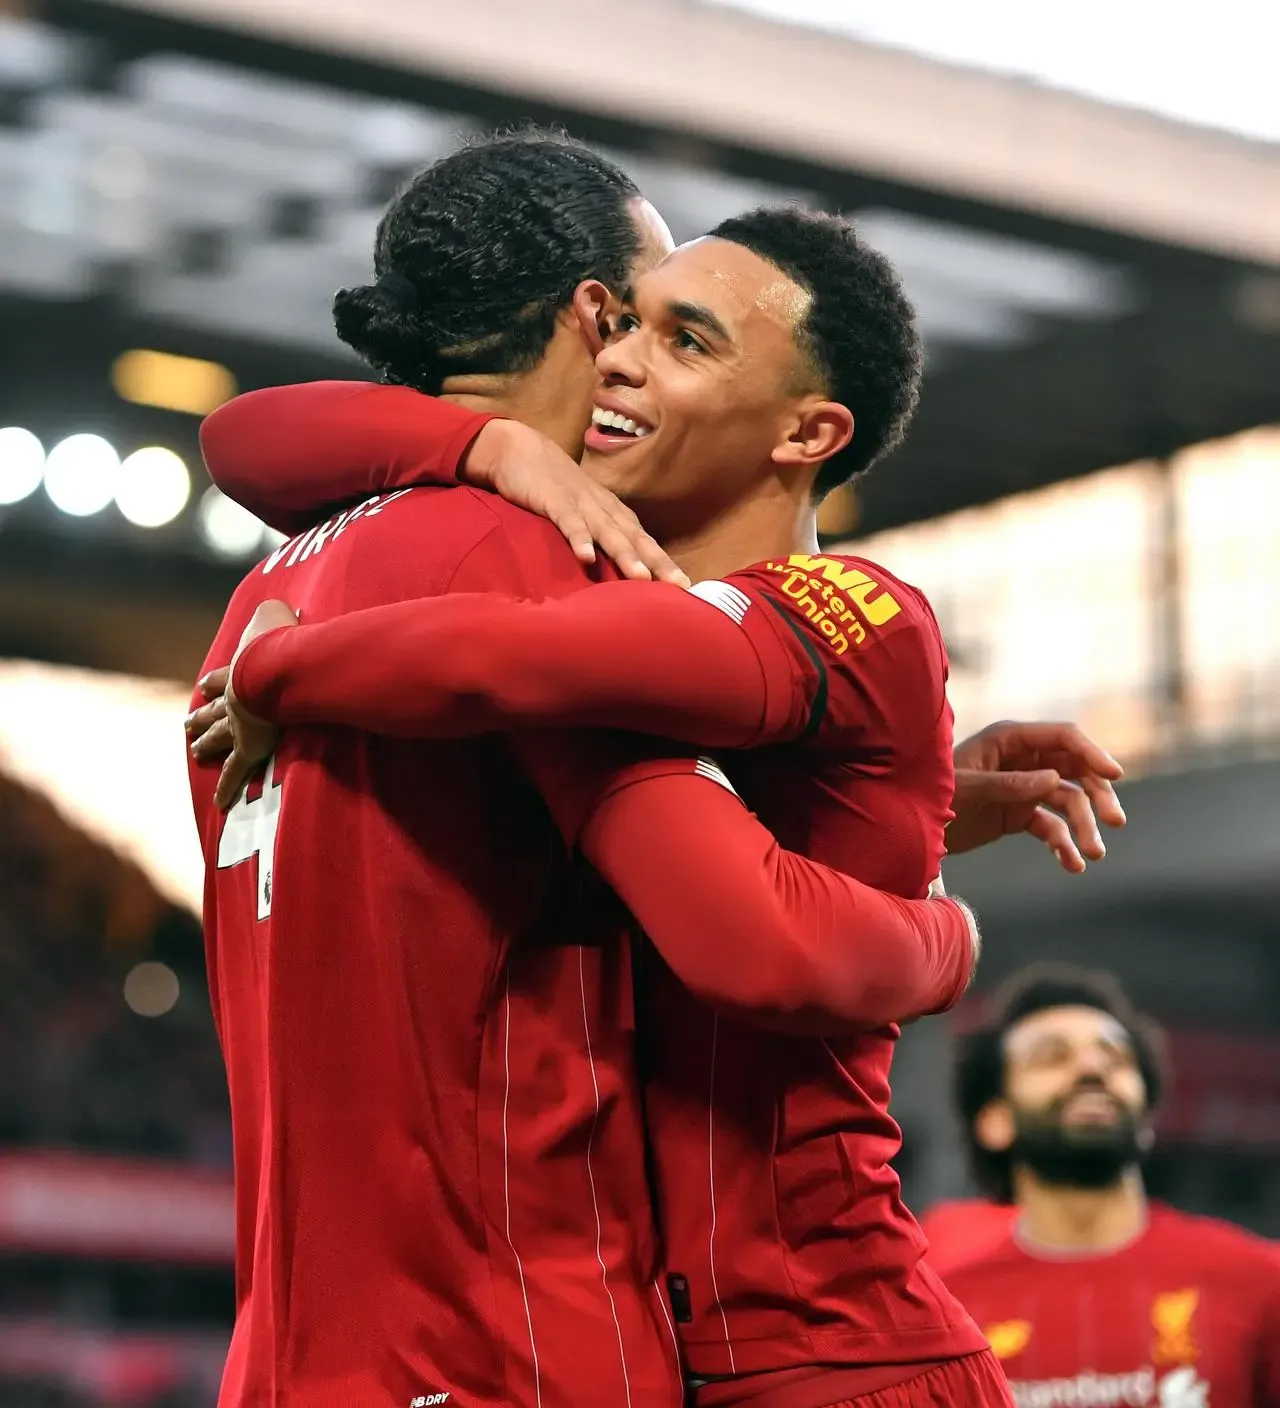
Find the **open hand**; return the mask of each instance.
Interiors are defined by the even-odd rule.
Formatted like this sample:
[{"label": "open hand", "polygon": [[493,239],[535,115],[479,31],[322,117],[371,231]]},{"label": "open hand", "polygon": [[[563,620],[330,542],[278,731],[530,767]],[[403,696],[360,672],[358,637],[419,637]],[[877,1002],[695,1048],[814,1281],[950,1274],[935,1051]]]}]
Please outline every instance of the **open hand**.
[{"label": "open hand", "polygon": [[947,831],[948,855],[972,850],[1005,836],[1025,831],[1045,843],[1068,873],[1083,872],[1087,859],[1100,860],[1107,854],[1098,823],[1116,829],[1127,822],[1113,785],[1124,775],[1120,764],[1072,723],[1003,721],[988,727],[956,747],[955,819]]},{"label": "open hand", "polygon": [[608,490],[595,483],[569,455],[547,437],[518,422],[499,419],[488,422],[476,437],[463,463],[462,476],[467,483],[493,491],[508,501],[550,521],[565,537],[582,563],[594,563],[597,548],[613,561],[624,577],[642,580],[656,579],[688,588],[690,580],[642,526],[633,511]]},{"label": "open hand", "polygon": [[259,606],[245,629],[230,666],[210,672],[197,685],[207,702],[188,716],[185,725],[192,753],[198,762],[210,762],[226,755],[215,794],[216,804],[226,810],[236,799],[258,767],[276,750],[280,732],[277,726],[248,713],[235,695],[232,683],[235,664],[244,648],[266,632],[298,625],[297,614],[283,601],[269,601]]}]

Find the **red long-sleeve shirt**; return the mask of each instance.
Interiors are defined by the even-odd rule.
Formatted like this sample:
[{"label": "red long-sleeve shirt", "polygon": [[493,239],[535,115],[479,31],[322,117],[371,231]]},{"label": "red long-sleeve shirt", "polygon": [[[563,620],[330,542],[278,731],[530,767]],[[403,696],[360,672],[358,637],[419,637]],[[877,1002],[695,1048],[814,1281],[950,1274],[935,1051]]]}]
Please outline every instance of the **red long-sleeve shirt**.
[{"label": "red long-sleeve shirt", "polygon": [[[213,803],[217,768],[192,766],[191,785],[206,862],[204,916],[211,999],[226,1062],[235,1142],[237,1315],[220,1401],[222,1408],[376,1408],[439,1396],[479,1408],[577,1408],[585,1381],[600,1402],[678,1408],[683,1392],[659,1271],[632,1033],[634,976],[629,942],[600,943],[600,920],[541,800],[505,739],[411,743],[338,728],[289,730],[264,774],[225,815]],[[467,488],[396,493],[365,502],[324,535],[310,535],[251,571],[235,594],[205,664],[225,666],[257,604],[284,594],[317,619],[407,596],[498,582],[528,594],[572,590],[589,579],[551,526]]]},{"label": "red long-sleeve shirt", "polygon": [[[782,1030],[834,1033],[905,1021],[955,1004],[972,975],[972,946],[957,941],[964,916],[953,904],[911,901],[880,891],[783,849],[763,826],[746,814],[722,771],[707,758],[672,756],[670,744],[647,747],[637,740],[559,735],[562,748],[549,752],[542,733],[521,751],[570,844],[577,844],[624,901],[673,971],[691,992],[730,1011]],[[387,634],[384,614],[422,616],[419,608],[448,603],[484,604],[484,594],[415,600],[264,635],[248,647],[237,662],[233,683],[246,708],[290,726],[329,721],[387,733],[388,701],[400,699],[409,725],[419,691],[412,666],[419,659],[414,635]],[[458,717],[453,732],[483,732],[471,721]],[[612,588],[640,586],[647,600],[660,595],[652,586],[614,582]],[[700,603],[694,609],[714,626],[719,614]],[[581,593],[560,603],[566,606],[611,592]],[[548,723],[556,717],[550,709],[533,722]],[[431,728],[408,726],[404,732],[427,733]]]},{"label": "red long-sleeve shirt", "polygon": [[465,594],[394,604],[290,632],[274,642],[269,661],[246,663],[240,676],[245,697],[261,715],[287,725],[319,721],[340,722],[395,736],[448,737],[527,727],[611,727],[681,739],[705,748],[739,748],[791,740],[813,717],[802,644],[771,631],[743,629],[719,604],[746,599],[716,585],[687,591],[661,584],[614,580],[561,600],[537,603],[495,593]]},{"label": "red long-sleeve shirt", "polygon": [[[691,1369],[704,1377],[816,1365],[908,1364],[973,1352],[983,1345],[977,1330],[922,1263],[923,1241],[900,1201],[890,1164],[899,1132],[888,1114],[888,1071],[896,1029],[819,1042],[769,1034],[713,1014],[661,965],[649,965],[641,985],[654,1168],[672,1273],[680,1272],[684,1303],[676,1308]],[[688,660],[694,684],[676,666],[671,640],[659,665],[674,691],[693,691],[705,718],[744,741],[789,741],[726,760],[737,787],[787,846],[903,897],[921,894],[937,872],[950,811],[950,714],[945,701],[945,654],[927,602],[874,564],[799,554],[702,586],[702,600],[673,595],[677,610],[703,612],[724,643],[745,637],[773,703],[742,715],[704,714],[718,664]],[[336,430],[325,408],[325,388],[286,389],[219,412],[218,435],[205,435],[211,470],[224,486],[227,452],[252,438],[260,459],[257,419],[296,395],[304,414],[293,413],[290,439],[271,466],[258,464],[270,497],[296,511],[319,462],[332,459]],[[362,388],[367,419],[356,462],[361,485],[456,474],[431,426],[435,403],[414,393]],[[627,665],[629,641],[619,634],[609,653]],[[376,399],[395,396],[398,409],[384,423]],[[717,647],[748,663],[741,639]],[[253,696],[258,688],[247,676],[239,683]]]},{"label": "red long-sleeve shirt", "polygon": [[[466,452],[492,417],[440,400],[430,400],[409,389],[361,382],[325,381],[245,393],[212,413],[201,425],[201,444],[212,479],[223,492],[277,530],[289,535],[299,534],[344,507],[364,501],[372,495],[417,484],[454,484]],[[375,417],[384,435],[379,454],[370,457],[369,426]],[[430,416],[424,419],[423,404],[431,405]]]},{"label": "red long-sleeve shirt", "polygon": [[1039,1253],[1021,1242],[1015,1230],[947,1271],[947,1281],[984,1329],[1008,1376],[1017,1403],[1059,1408],[1069,1405],[1157,1404],[1171,1408],[1280,1408],[1280,1271],[1273,1246],[1227,1223],[1153,1205],[1146,1231],[1126,1246],[1101,1253]]}]

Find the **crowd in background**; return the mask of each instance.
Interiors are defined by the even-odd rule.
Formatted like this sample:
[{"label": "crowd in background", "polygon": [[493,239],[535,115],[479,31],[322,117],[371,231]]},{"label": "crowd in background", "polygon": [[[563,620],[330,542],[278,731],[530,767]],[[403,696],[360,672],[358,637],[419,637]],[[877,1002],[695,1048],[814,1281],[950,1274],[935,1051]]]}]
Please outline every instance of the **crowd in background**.
[{"label": "crowd in background", "polygon": [[[219,1168],[230,1168],[230,1142],[224,1078],[206,1000],[196,923],[166,906],[136,869],[75,831],[43,798],[0,778],[0,1146],[63,1148],[181,1160]],[[191,976],[172,1011],[153,1019],[135,1014],[123,999],[124,978],[153,943],[167,943]]]}]

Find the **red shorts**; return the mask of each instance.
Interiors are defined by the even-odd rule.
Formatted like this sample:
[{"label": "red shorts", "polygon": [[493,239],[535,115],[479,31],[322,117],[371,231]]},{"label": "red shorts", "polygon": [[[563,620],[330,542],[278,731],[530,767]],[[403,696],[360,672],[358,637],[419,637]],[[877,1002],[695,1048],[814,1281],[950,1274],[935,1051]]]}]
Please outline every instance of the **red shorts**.
[{"label": "red shorts", "polygon": [[935,1366],[912,1378],[893,1386],[835,1404],[829,1408],[1013,1408],[1013,1400],[1003,1371],[994,1355],[988,1350]]}]

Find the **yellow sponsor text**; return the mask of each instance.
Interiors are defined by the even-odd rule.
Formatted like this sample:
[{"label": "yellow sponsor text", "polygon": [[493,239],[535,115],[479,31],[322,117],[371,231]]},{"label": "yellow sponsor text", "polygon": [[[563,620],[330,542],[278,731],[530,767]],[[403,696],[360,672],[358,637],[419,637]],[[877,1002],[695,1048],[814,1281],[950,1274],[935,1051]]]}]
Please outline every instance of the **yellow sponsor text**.
[{"label": "yellow sponsor text", "polygon": [[782,562],[768,562],[768,569],[781,577],[780,588],[825,639],[838,657],[864,643],[867,637],[867,626],[881,627],[900,613],[901,608],[895,599],[864,572],[833,559],[796,553]]}]

